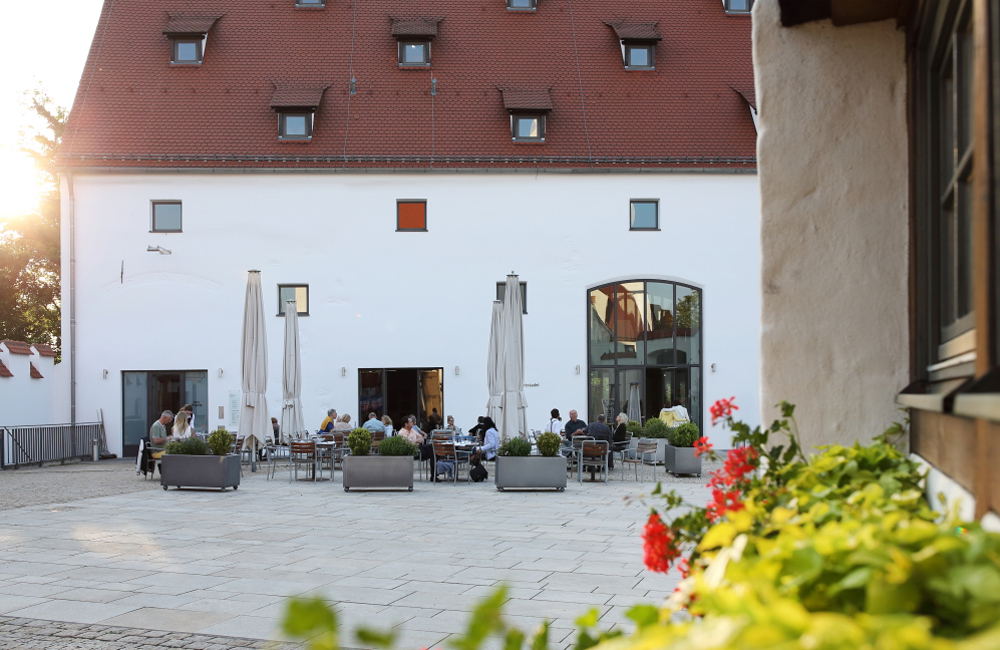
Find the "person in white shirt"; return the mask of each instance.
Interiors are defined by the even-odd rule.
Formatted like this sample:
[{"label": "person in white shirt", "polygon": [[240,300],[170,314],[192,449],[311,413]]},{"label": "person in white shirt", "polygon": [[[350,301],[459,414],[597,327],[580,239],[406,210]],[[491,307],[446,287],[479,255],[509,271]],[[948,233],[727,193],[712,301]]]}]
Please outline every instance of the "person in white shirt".
[{"label": "person in white shirt", "polygon": [[495,457],[499,447],[499,434],[494,423],[490,417],[484,417],[484,425],[485,431],[483,444],[479,450],[481,457],[486,460],[491,460]]},{"label": "person in white shirt", "polygon": [[193,427],[189,426],[187,412],[182,410],[177,413],[172,430],[172,439],[180,439],[192,437],[194,433]]},{"label": "person in white shirt", "polygon": [[674,420],[678,422],[690,422],[690,416],[687,410],[679,399],[675,399],[670,409],[665,409],[674,412]]},{"label": "person in white shirt", "polygon": [[557,435],[561,435],[562,427],[562,420],[558,408],[553,408],[550,413],[551,418],[550,421],[546,427],[546,432],[553,433]]}]

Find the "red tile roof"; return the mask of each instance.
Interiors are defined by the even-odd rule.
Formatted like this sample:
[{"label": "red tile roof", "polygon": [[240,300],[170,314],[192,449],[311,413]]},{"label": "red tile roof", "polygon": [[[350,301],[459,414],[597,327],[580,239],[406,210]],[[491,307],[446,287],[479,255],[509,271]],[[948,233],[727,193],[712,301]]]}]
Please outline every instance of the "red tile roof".
[{"label": "red tile roof", "polygon": [[0,359],[0,377],[13,377],[13,375],[4,363]]},{"label": "red tile roof", "polygon": [[530,89],[526,88],[502,88],[504,108],[511,110],[530,110],[551,111],[553,107],[550,95],[550,88],[544,88]]},{"label": "red tile roof", "polygon": [[[370,0],[364,3],[328,2],[324,8],[296,8],[294,0],[117,0],[105,3],[56,163],[68,167],[204,167],[208,168],[297,167],[622,167],[633,164],[656,168],[723,167],[754,169],[756,134],[744,100],[730,87],[753,88],[749,16],[726,15],[720,0],[592,0],[586,3],[546,0],[533,12],[506,11],[504,0],[461,2],[445,0]],[[311,142],[279,142],[271,102],[276,82],[329,86],[317,111]],[[545,144],[528,148],[512,143],[501,87],[551,87]],[[222,15],[210,30],[202,65],[170,66],[169,37],[161,34],[171,16]],[[441,17],[428,68],[400,68],[391,18],[405,15]],[[656,70],[625,71],[619,40],[605,20],[657,23]],[[356,78],[356,95],[350,94],[350,78]]]},{"label": "red tile roof", "polygon": [[617,20],[615,21],[605,21],[607,25],[613,28],[617,36],[621,40],[632,40],[655,41],[663,40],[656,28],[656,22],[643,22],[624,20]]},{"label": "red tile roof", "polygon": [[22,341],[8,340],[3,340],[2,342],[8,349],[10,353],[15,354],[32,355],[28,344]]},{"label": "red tile roof", "polygon": [[220,17],[216,16],[171,15],[162,31],[163,34],[206,34]]},{"label": "red tile roof", "polygon": [[438,30],[438,23],[443,19],[434,17],[407,18],[393,17],[392,22],[391,35],[397,37],[417,36],[422,37],[433,38],[437,36]]},{"label": "red tile roof", "polygon": [[315,108],[319,106],[324,92],[329,85],[318,84],[310,85],[279,83],[275,83],[275,90],[269,105],[273,108]]},{"label": "red tile roof", "polygon": [[30,363],[30,377],[34,379],[42,379],[43,377],[33,363]]},{"label": "red tile roof", "polygon": [[38,353],[40,356],[51,357],[55,357],[56,355],[55,351],[47,344],[40,344],[36,343],[31,345]]}]

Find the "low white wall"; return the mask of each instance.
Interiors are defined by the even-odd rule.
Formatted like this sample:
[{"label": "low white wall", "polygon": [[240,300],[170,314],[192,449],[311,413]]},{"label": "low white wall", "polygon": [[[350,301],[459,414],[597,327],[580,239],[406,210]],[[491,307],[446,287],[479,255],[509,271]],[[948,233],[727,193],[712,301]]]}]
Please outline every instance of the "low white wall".
[{"label": "low white wall", "polygon": [[[305,418],[309,428],[317,428],[328,407],[357,414],[358,368],[444,367],[444,409],[467,429],[485,409],[488,336],[496,283],[515,270],[528,285],[528,313],[524,319],[526,392],[529,428],[543,428],[551,408],[585,411],[587,395],[587,287],[617,278],[678,278],[704,287],[704,401],[738,395],[744,419],[756,423],[759,303],[757,180],[753,174],[560,174],[546,173],[250,174],[174,173],[73,175],[76,206],[78,418],[104,407],[112,452],[120,445],[122,370],[208,369],[210,427],[228,422],[217,411],[240,386],[239,352],[247,269],[262,270],[269,354],[268,392],[271,415],[280,416],[283,319],[276,317],[278,283],[310,284],[310,316],[300,318]],[[183,234],[149,233],[151,199],[183,200]],[[396,199],[427,199],[428,232],[395,232]],[[629,199],[660,198],[661,232],[629,232]],[[64,266],[63,311],[69,315],[68,269]],[[716,446],[728,447],[728,432],[711,431]],[[68,250],[68,212],[64,204],[64,250]],[[145,251],[150,245],[172,250],[169,256]],[[62,340],[69,342],[67,317]]]},{"label": "low white wall", "polygon": [[787,28],[780,25],[778,0],[758,0],[753,9],[753,53],[759,117],[758,152],[761,205],[761,404],[765,422],[777,414],[773,406],[783,399],[793,403],[805,446],[871,439],[900,417],[893,396],[908,383],[908,161],[906,101],[905,33],[891,21],[835,28],[828,20]]},{"label": "low white wall", "polygon": [[[40,355],[32,346],[30,355],[11,353],[4,344],[0,343],[0,359],[11,372],[12,377],[0,377],[0,426],[62,424],[70,421],[68,364],[55,364],[53,357]],[[34,364],[43,378],[31,378],[30,373],[30,364]]]}]

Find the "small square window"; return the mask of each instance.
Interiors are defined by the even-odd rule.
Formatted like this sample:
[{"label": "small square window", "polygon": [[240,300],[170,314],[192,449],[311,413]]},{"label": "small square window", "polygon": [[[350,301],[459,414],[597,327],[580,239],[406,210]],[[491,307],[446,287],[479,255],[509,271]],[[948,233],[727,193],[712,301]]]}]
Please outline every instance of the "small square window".
[{"label": "small square window", "polygon": [[426,200],[419,200],[407,199],[407,200],[397,200],[397,231],[427,231],[426,218]]},{"label": "small square window", "polygon": [[178,201],[152,201],[152,217],[151,232],[158,232],[177,233],[182,232],[182,204]]},{"label": "small square window", "polygon": [[632,200],[630,206],[630,230],[659,230],[658,217],[658,200],[652,199],[644,199],[642,200]]},{"label": "small square window", "polygon": [[295,0],[295,6],[312,7],[321,7],[325,6],[325,0]]},{"label": "small square window", "polygon": [[654,68],[653,58],[654,50],[654,46],[650,44],[644,44],[626,43],[624,45],[625,69],[641,69],[649,70]]},{"label": "small square window", "polygon": [[511,133],[513,141],[544,141],[545,131],[545,116],[536,114],[511,114]]},{"label": "small square window", "polygon": [[[506,289],[506,282],[496,282],[496,300],[501,301],[505,301]],[[526,282],[520,282],[521,297],[522,303],[522,313],[527,315],[526,286]]]},{"label": "small square window", "polygon": [[430,43],[427,41],[400,41],[398,45],[398,62],[400,66],[428,66],[430,62]]},{"label": "small square window", "polygon": [[310,140],[312,135],[313,117],[313,112],[291,111],[283,111],[279,113],[279,139],[286,140]]},{"label": "small square window", "polygon": [[754,0],[723,0],[723,3],[726,13],[749,13],[752,8]]},{"label": "small square window", "polygon": [[513,10],[532,11],[536,9],[536,0],[506,0],[506,6],[508,10]]},{"label": "small square window", "polygon": [[278,311],[277,316],[284,316],[286,309],[286,301],[292,300],[296,301],[296,310],[299,315],[305,316],[309,316],[309,288],[307,284],[289,284],[287,285],[278,285]]},{"label": "small square window", "polygon": [[203,57],[203,39],[199,38],[173,38],[171,41],[171,63],[178,64],[201,64]]}]

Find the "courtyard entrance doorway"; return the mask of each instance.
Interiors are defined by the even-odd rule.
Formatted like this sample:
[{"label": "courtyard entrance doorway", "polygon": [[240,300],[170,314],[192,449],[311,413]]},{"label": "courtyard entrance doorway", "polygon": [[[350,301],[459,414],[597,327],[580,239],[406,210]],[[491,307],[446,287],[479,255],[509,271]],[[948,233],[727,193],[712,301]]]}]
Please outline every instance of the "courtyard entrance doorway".
[{"label": "courtyard entrance doorway", "polygon": [[389,415],[393,422],[393,427],[398,430],[402,427],[405,417],[412,414],[417,416],[418,424],[422,430],[429,431],[431,414],[435,411],[443,420],[443,368],[370,368],[359,370],[359,402],[357,423],[361,424],[366,420],[369,412],[375,412],[380,419],[383,415]]},{"label": "courtyard entrance doorway", "polygon": [[167,371],[126,371],[122,373],[123,395],[123,423],[122,430],[123,458],[137,454],[139,441],[147,436],[151,425],[165,409],[176,413],[185,403],[193,406],[194,428],[196,432],[207,433],[208,392],[207,370],[171,370]]}]

